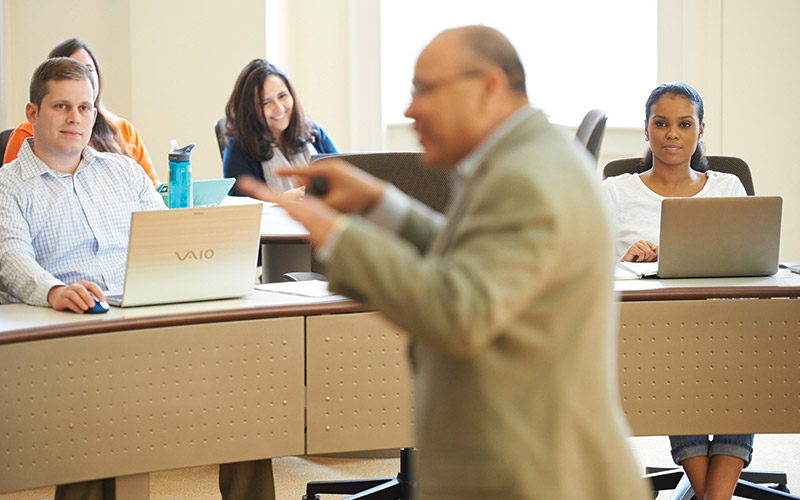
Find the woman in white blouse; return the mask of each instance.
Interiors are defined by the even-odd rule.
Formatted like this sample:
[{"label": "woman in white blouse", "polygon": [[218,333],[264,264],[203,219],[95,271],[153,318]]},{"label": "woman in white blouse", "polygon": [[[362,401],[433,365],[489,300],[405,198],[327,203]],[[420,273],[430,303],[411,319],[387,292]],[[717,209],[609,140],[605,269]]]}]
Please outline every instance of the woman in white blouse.
[{"label": "woman in white blouse", "polygon": [[[747,196],[744,188],[737,176],[709,170],[700,143],[705,128],[702,99],[694,89],[683,83],[676,82],[661,85],[652,92],[646,103],[645,138],[650,147],[643,161],[642,173],[616,176],[603,180],[603,188],[611,204],[616,231],[617,252],[623,261],[657,261],[661,200],[671,197]],[[706,435],[670,436],[673,460],[684,468],[697,498],[701,500],[732,499],[741,469],[748,465],[752,457],[753,434],[722,435]]]},{"label": "woman in white blouse", "polygon": [[683,83],[660,84],[651,94],[646,105],[645,139],[651,145],[643,159],[643,172],[638,174],[626,174],[606,179],[603,183],[603,187],[614,209],[617,251],[622,260],[644,262],[657,260],[661,200],[670,197],[705,197],[746,196],[745,189],[735,175],[708,170],[708,165],[700,143],[705,128],[702,100],[695,90]]}]

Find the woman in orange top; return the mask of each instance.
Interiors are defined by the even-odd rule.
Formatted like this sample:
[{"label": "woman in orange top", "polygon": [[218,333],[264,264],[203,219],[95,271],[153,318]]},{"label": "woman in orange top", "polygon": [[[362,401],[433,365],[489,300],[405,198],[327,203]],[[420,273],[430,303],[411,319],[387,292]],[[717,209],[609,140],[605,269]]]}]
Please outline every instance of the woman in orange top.
[{"label": "woman in orange top", "polygon": [[[96,59],[90,48],[80,40],[73,38],[62,41],[52,49],[48,57],[68,57],[82,63],[88,67],[94,78],[94,82],[97,93],[95,101],[97,112],[96,120],[93,127],[90,145],[98,151],[115,153],[129,156],[137,162],[151,179],[156,188],[160,183],[157,173],[154,168],[149,154],[136,129],[130,122],[111,113],[103,107],[100,101],[100,96],[102,88],[102,79]],[[3,159],[3,165],[15,159],[24,140],[33,136],[33,130],[31,124],[27,121],[20,124],[10,135]]]}]

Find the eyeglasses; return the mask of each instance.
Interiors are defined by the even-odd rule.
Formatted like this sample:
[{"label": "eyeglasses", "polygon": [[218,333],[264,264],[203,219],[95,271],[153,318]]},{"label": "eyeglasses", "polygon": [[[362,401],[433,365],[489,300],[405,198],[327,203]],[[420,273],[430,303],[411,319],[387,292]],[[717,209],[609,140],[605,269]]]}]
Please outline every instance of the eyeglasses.
[{"label": "eyeglasses", "polygon": [[452,84],[462,79],[469,78],[474,78],[482,75],[486,71],[476,69],[474,70],[469,70],[446,77],[430,83],[417,82],[412,84],[411,94],[412,98],[417,98],[422,97],[438,88]]}]

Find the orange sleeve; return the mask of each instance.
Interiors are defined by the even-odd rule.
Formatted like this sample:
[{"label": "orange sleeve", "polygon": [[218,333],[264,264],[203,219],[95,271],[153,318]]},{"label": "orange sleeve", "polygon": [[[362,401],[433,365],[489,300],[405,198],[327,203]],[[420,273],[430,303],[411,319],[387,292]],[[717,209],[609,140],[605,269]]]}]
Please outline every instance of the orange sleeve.
[{"label": "orange sleeve", "polygon": [[156,188],[161,184],[149,154],[136,128],[128,121],[122,118],[119,118],[118,128],[122,147],[126,150],[131,157],[139,164],[151,180]]},{"label": "orange sleeve", "polygon": [[2,163],[3,165],[16,159],[23,142],[28,138],[33,136],[32,126],[29,122],[25,121],[16,128],[9,137],[9,139],[3,158]]}]

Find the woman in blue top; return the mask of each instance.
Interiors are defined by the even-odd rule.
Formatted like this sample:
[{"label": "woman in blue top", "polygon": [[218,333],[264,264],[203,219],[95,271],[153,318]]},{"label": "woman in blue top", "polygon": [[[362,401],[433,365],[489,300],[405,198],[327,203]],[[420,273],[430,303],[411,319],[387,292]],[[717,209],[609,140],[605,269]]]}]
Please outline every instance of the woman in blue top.
[{"label": "woman in blue top", "polygon": [[[223,171],[225,177],[251,176],[266,182],[270,188],[293,198],[302,196],[304,188],[296,186],[291,178],[272,175],[275,169],[291,165],[308,165],[313,154],[338,153],[337,148],[322,128],[307,118],[292,86],[285,74],[272,64],[263,59],[254,59],[240,73],[226,107],[226,127],[227,143],[223,155]],[[231,195],[240,195],[235,186],[231,191]]]}]

